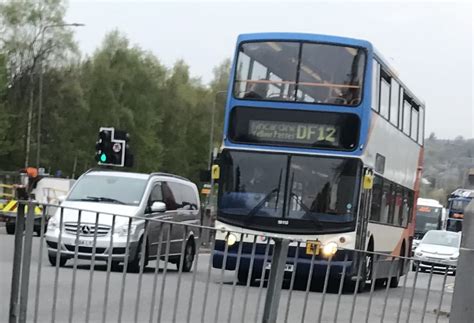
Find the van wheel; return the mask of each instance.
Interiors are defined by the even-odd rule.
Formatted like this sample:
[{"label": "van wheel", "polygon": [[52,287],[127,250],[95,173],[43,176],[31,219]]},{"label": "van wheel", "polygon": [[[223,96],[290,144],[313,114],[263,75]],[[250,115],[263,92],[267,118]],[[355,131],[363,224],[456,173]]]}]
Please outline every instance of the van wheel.
[{"label": "van wheel", "polygon": [[[139,273],[140,271],[141,260],[142,246],[142,239],[140,239],[140,241],[137,246],[137,251],[136,249],[135,255],[132,261],[129,261],[127,268],[127,271],[133,273]],[[144,264],[144,268],[148,265],[149,251],[148,245],[147,247],[146,245]]]},{"label": "van wheel", "polygon": [[[56,261],[57,259],[56,254],[54,254],[48,253],[48,259],[50,263],[52,266],[56,266]],[[64,257],[60,257],[59,260],[59,267],[64,267],[68,259]]]},{"label": "van wheel", "polygon": [[182,267],[182,272],[189,272],[192,270],[192,266],[194,261],[195,254],[195,250],[194,241],[191,239],[189,239],[186,244],[183,256],[180,256],[176,264],[179,271],[181,265]]},{"label": "van wheel", "polygon": [[8,223],[7,221],[6,226],[5,224],[7,234],[11,235],[15,234],[15,223]]}]

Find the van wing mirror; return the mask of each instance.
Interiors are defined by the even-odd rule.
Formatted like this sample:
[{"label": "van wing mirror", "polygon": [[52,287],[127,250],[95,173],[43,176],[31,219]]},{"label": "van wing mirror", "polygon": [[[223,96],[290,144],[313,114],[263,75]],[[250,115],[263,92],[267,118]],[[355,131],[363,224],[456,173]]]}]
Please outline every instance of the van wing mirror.
[{"label": "van wing mirror", "polygon": [[166,204],[162,202],[158,201],[155,201],[151,206],[151,208],[150,208],[152,212],[165,212],[166,210]]},{"label": "van wing mirror", "polygon": [[62,195],[58,196],[57,201],[58,199],[59,204],[65,201],[66,199],[66,195]]}]

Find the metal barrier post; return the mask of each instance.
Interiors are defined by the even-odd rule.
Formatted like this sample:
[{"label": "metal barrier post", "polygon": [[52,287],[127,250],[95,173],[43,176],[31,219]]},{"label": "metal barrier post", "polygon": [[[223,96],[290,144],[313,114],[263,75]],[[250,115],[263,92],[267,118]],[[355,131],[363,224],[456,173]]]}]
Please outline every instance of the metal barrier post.
[{"label": "metal barrier post", "polygon": [[9,320],[10,323],[13,323],[17,321],[18,314],[18,300],[20,285],[20,276],[22,255],[23,241],[23,235],[25,220],[25,204],[20,202],[18,207],[17,212],[15,227],[14,257],[13,261],[12,278],[10,301]]},{"label": "metal barrier post", "polygon": [[[262,322],[266,323],[269,322],[276,322],[278,312],[285,267],[289,245],[289,240],[278,239],[274,239],[275,243],[271,264],[272,262],[265,303]],[[263,264],[263,268],[265,268],[265,264]]]},{"label": "metal barrier post", "polygon": [[451,310],[451,315],[450,322],[454,323],[459,322],[471,322],[474,315],[474,304],[472,300],[472,292],[474,289],[474,277],[472,274],[472,269],[474,265],[474,201],[471,201],[466,210],[464,220],[463,219],[462,237],[459,260],[456,272],[456,280]]},{"label": "metal barrier post", "polygon": [[19,322],[26,322],[27,314],[28,293],[29,289],[30,266],[31,262],[32,243],[35,212],[34,214],[35,205],[29,201],[28,206],[28,212],[26,220],[24,240],[24,245],[22,258],[21,278],[20,301],[20,309]]}]

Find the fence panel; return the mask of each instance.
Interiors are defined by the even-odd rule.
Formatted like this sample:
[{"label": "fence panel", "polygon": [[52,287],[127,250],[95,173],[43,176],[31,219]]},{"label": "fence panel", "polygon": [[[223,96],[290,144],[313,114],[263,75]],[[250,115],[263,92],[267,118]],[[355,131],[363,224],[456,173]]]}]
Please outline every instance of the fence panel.
[{"label": "fence panel", "polygon": [[[33,215],[25,215],[25,204],[21,204],[18,214],[17,230],[14,243],[12,281],[9,320],[11,322],[213,322],[351,322],[355,321],[378,322],[447,322],[454,283],[452,268],[434,263],[416,265],[410,257],[400,257],[360,250],[338,249],[326,256],[308,246],[306,241],[288,240],[276,235],[257,235],[171,221],[158,217],[132,217],[59,207],[53,219],[49,219],[48,231],[42,232],[38,238],[33,237]],[[47,205],[43,205],[42,225],[47,222]],[[203,238],[213,237],[206,247],[202,248]],[[389,278],[379,278],[384,270]],[[4,234],[1,239],[12,239]],[[35,209],[30,202],[29,210]]]}]

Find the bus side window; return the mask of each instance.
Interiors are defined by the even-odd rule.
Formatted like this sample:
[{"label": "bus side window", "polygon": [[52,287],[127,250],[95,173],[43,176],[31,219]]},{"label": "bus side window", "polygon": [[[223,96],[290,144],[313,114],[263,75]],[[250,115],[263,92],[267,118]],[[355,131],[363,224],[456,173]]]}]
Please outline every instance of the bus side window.
[{"label": "bus side window", "polygon": [[372,202],[371,209],[370,220],[375,221],[380,221],[381,207],[382,197],[383,193],[382,188],[383,181],[382,183],[382,178],[378,176],[375,176],[374,179],[373,189],[372,196]]},{"label": "bus side window", "polygon": [[396,194],[394,206],[394,224],[399,226],[403,226],[403,217],[401,213],[402,209],[403,195],[403,190],[398,184],[396,187]]},{"label": "bus side window", "polygon": [[390,182],[384,179],[383,184],[383,189],[381,207],[381,211],[380,222],[383,223],[390,223],[389,213],[390,209],[391,195]]},{"label": "bus side window", "polygon": [[414,217],[413,213],[414,203],[414,192],[410,190],[408,190],[408,215],[407,219],[403,222],[403,226],[405,226],[409,223],[413,222],[413,217]]}]

